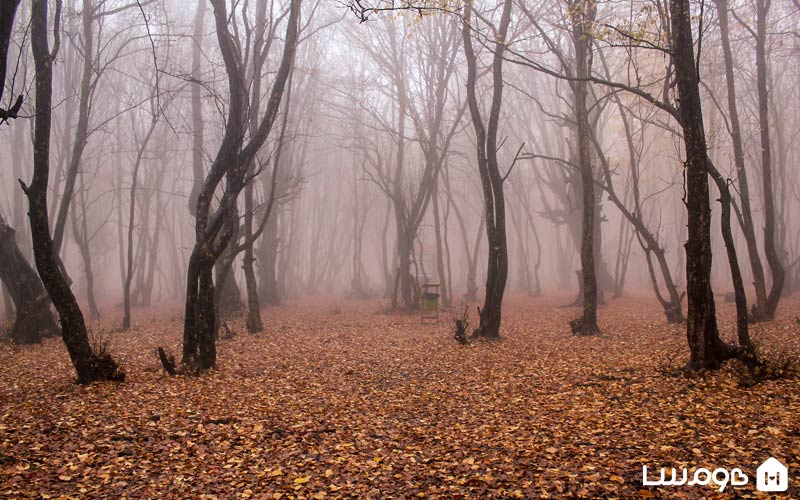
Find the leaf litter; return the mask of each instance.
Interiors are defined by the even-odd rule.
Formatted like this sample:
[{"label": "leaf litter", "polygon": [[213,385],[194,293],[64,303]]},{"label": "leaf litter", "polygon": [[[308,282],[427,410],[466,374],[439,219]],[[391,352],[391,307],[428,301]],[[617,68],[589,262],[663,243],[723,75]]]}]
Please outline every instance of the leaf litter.
[{"label": "leaf litter", "polygon": [[[585,338],[570,335],[568,323],[576,309],[559,307],[569,299],[510,297],[505,308],[501,341],[457,345],[446,312],[440,323],[421,325],[417,315],[384,314],[382,302],[313,297],[264,311],[265,332],[249,336],[241,319],[227,322],[237,336],[218,342],[218,369],[199,377],[168,377],[161,369],[154,350],[160,345],[179,355],[182,324],[175,306],[134,311],[134,327],[127,333],[114,332],[117,311],[111,310],[91,329],[110,338],[112,351],[123,358],[129,381],[76,387],[66,351],[58,338],[36,346],[0,346],[0,497],[21,498],[593,498],[756,498],[754,469],[770,455],[781,459],[791,471],[789,498],[797,494],[800,447],[800,384],[797,379],[772,380],[747,389],[740,388],[738,368],[732,363],[716,373],[685,375],[677,371],[688,357],[683,327],[667,325],[657,303],[650,299],[624,298],[600,309],[601,337]],[[653,471],[665,467],[741,468],[752,479],[748,485],[719,492],[711,486],[643,488],[642,465]],[[800,337],[792,312],[800,310],[800,299],[787,298],[776,321],[751,326],[764,355],[799,355]],[[722,336],[734,340],[733,309],[720,303]]]}]

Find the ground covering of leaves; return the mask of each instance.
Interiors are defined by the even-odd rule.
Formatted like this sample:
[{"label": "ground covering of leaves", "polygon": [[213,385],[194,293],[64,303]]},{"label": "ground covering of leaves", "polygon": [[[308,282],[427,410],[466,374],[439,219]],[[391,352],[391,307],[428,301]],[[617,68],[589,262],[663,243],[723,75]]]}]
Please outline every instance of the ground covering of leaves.
[{"label": "ground covering of leaves", "polygon": [[[113,352],[124,361],[128,382],[75,386],[66,351],[58,338],[30,348],[0,343],[0,498],[733,498],[764,497],[755,492],[755,468],[771,454],[790,466],[790,489],[785,498],[800,498],[800,381],[772,380],[750,389],[740,389],[735,365],[702,377],[664,374],[687,361],[684,328],[667,325],[653,299],[622,299],[600,309],[602,337],[582,338],[570,335],[568,323],[577,310],[560,307],[568,298],[533,299],[513,296],[505,309],[502,341],[460,346],[453,339],[447,313],[439,324],[421,325],[418,316],[381,313],[381,302],[340,299],[305,300],[265,311],[266,330],[258,336],[247,335],[240,320],[229,323],[238,336],[219,342],[219,370],[196,378],[165,376],[153,351],[161,344],[177,354],[181,336],[180,309],[135,310],[135,327],[127,333],[112,332],[118,311],[111,308],[93,330],[107,333]],[[654,471],[661,467],[741,467],[750,477],[750,484],[720,493],[710,486],[643,488],[642,464]],[[753,333],[766,354],[800,353],[799,299],[786,299],[776,322],[753,326]],[[731,305],[720,305],[720,317],[733,318]],[[733,325],[728,321],[721,326],[727,337],[733,334]]]}]

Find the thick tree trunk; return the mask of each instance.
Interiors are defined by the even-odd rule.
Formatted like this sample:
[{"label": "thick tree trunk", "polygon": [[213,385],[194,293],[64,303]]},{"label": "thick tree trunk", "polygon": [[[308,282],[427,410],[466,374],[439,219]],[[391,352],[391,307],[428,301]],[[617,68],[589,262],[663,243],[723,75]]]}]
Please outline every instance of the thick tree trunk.
[{"label": "thick tree trunk", "polygon": [[734,349],[720,339],[717,327],[714,298],[710,280],[712,259],[711,240],[710,236],[711,214],[709,199],[707,152],[699,88],[699,76],[696,71],[692,34],[690,1],[686,0],[670,0],[671,18],[672,54],[679,97],[679,113],[682,122],[686,159],[686,203],[688,214],[688,240],[685,246],[688,308],[687,315],[687,337],[691,355],[688,365],[689,369],[715,369],[734,354]]},{"label": "thick tree trunk", "polygon": [[[50,309],[50,300],[38,275],[25,258],[17,246],[14,229],[7,225],[0,214],[0,279],[13,302],[13,309],[15,317],[10,336],[13,342],[19,344],[32,344],[40,342],[44,338],[54,336],[60,332],[55,319]],[[10,317],[11,311],[7,309],[7,313]]]},{"label": "thick tree trunk", "polygon": [[78,376],[77,383],[88,383],[98,380],[122,380],[124,376],[110,355],[99,356],[91,348],[83,315],[57,262],[57,256],[50,233],[47,209],[47,189],[49,173],[49,153],[51,124],[52,66],[57,48],[50,54],[48,44],[48,20],[46,0],[33,0],[31,23],[31,43],[36,72],[36,113],[34,135],[34,147],[33,178],[29,186],[22,186],[29,200],[29,216],[36,267],[44,285],[60,316],[63,339]]},{"label": "thick tree trunk", "polygon": [[414,236],[409,236],[406,229],[398,222],[397,250],[398,256],[398,265],[397,269],[398,277],[398,287],[399,301],[395,303],[395,308],[400,308],[406,311],[414,310],[418,307],[416,291],[417,285],[416,280],[411,271],[412,263],[413,241]]}]

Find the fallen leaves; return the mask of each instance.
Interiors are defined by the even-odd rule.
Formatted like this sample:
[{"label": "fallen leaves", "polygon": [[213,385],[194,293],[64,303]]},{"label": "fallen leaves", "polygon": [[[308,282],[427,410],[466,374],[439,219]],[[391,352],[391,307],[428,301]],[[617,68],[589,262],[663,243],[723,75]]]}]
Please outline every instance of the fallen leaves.
[{"label": "fallen leaves", "polygon": [[[135,330],[112,335],[112,347],[124,359],[130,379],[124,384],[72,385],[72,370],[62,344],[53,338],[42,345],[22,348],[0,343],[0,495],[14,498],[308,498],[687,498],[735,496],[730,489],[721,495],[710,488],[642,488],[641,467],[742,467],[749,475],[770,454],[784,459],[793,471],[800,470],[800,391],[796,380],[770,381],[750,390],[739,389],[734,370],[688,377],[667,378],[658,371],[659,362],[670,354],[687,352],[682,328],[661,324],[657,302],[624,298],[600,310],[603,337],[579,338],[569,334],[567,321],[575,311],[558,307],[560,301],[513,298],[504,313],[503,340],[462,347],[453,342],[449,324],[420,325],[416,316],[378,314],[377,302],[345,302],[333,316],[330,303],[301,303],[265,312],[267,331],[258,336],[241,335],[219,342],[219,370],[197,378],[164,376],[152,351],[161,344],[177,353],[181,336],[179,321],[163,320],[173,313],[156,311]],[[771,324],[753,325],[753,333],[765,344],[800,353],[793,317],[786,316]],[[753,484],[734,493],[741,498],[753,494]],[[797,308],[797,299],[788,299],[784,309]],[[722,332],[734,334],[729,321]],[[720,305],[724,318],[733,312]],[[242,323],[228,323],[242,332]]]}]

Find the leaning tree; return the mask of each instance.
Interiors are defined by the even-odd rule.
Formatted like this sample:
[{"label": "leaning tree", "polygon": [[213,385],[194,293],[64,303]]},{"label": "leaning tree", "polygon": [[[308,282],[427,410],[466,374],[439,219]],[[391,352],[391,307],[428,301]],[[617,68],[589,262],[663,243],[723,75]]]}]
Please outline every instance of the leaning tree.
[{"label": "leaning tree", "polygon": [[33,162],[33,177],[29,185],[19,180],[29,202],[29,217],[34,257],[39,275],[60,317],[62,337],[77,373],[77,381],[82,384],[100,380],[124,380],[124,374],[111,356],[106,352],[99,352],[90,345],[83,314],[61,268],[50,231],[47,206],[52,105],[52,67],[58,51],[60,39],[60,2],[56,2],[53,49],[49,48],[48,19],[48,2],[44,0],[33,0],[31,15],[31,45],[35,66],[35,118],[33,140],[34,145]]}]

